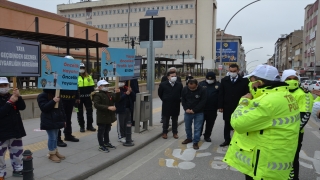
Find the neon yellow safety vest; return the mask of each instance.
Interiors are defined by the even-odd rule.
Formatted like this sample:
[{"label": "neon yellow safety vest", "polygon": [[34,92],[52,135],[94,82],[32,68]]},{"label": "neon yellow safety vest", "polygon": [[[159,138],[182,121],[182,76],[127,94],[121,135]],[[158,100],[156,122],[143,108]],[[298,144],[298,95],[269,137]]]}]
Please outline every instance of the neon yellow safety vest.
[{"label": "neon yellow safety vest", "polygon": [[[310,92],[306,92],[299,88],[293,92],[292,93],[293,97],[296,99],[299,106],[300,112],[307,112],[311,113],[312,112],[313,102],[313,96]],[[303,130],[302,128],[301,133],[304,133],[304,129]],[[301,123],[303,123],[302,120]]]},{"label": "neon yellow safety vest", "polygon": [[252,100],[245,98],[241,99],[238,106],[232,115],[231,120],[231,124],[235,131],[231,141],[230,145],[223,161],[241,172],[250,176],[258,180],[282,180],[287,179],[292,168],[293,162],[297,147],[298,138],[300,127],[300,113],[298,104],[293,96],[291,95],[286,86],[269,89],[265,89],[262,95]]},{"label": "neon yellow safety vest", "polygon": [[320,96],[319,96],[313,101],[316,102],[320,102]]},{"label": "neon yellow safety vest", "polygon": [[91,76],[89,75],[83,78],[82,76],[78,76],[78,87],[84,87],[93,86],[95,85],[93,80]]}]

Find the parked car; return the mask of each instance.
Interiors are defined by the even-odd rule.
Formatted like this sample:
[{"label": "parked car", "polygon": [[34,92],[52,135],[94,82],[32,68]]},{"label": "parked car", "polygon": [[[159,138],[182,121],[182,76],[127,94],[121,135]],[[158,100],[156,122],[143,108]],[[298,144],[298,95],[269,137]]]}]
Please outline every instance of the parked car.
[{"label": "parked car", "polygon": [[314,83],[313,90],[320,90],[320,83],[319,79],[316,83],[315,85]]},{"label": "parked car", "polygon": [[312,80],[308,85],[307,89],[310,91],[312,91],[314,88],[314,86],[317,82],[317,80]]},{"label": "parked car", "polygon": [[308,89],[308,87],[311,82],[311,80],[304,80],[302,81],[301,82],[301,87],[305,88],[303,89]]}]

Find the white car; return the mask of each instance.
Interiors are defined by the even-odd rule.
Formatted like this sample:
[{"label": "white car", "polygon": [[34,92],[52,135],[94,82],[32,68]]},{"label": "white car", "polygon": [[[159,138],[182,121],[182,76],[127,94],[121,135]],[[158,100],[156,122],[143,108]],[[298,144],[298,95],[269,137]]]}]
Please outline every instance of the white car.
[{"label": "white car", "polygon": [[320,81],[316,81],[316,84],[314,84],[313,89],[314,90],[320,90]]},{"label": "white car", "polygon": [[310,80],[304,80],[302,81],[301,82],[301,87],[305,88],[303,89],[308,89],[308,87],[311,82]]},{"label": "white car", "polygon": [[318,82],[316,80],[312,80],[308,85],[307,89],[310,91],[312,91],[314,89],[314,85]]}]

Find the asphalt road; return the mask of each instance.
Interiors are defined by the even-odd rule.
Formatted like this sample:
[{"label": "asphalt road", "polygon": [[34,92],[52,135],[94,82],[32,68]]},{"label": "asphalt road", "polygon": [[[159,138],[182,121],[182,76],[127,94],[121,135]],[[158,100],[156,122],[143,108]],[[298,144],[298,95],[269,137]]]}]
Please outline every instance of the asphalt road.
[{"label": "asphalt road", "polygon": [[[186,138],[183,123],[179,128],[179,134],[180,138],[177,140],[172,137],[172,133],[169,132],[167,140],[160,138],[145,147],[108,168],[88,178],[88,180],[99,180],[103,179],[112,180],[163,180],[167,179],[200,180],[206,180],[210,179],[219,180],[244,180],[244,175],[234,169],[229,167],[220,160],[223,158],[227,148],[220,148],[219,146],[223,141],[223,127],[224,123],[220,114],[216,121],[212,136],[212,143],[204,142],[202,137],[200,144],[200,150],[194,151],[191,144],[187,145],[182,145],[181,142]],[[312,119],[305,128],[305,133],[302,150],[300,154],[300,180],[320,180],[320,137],[319,124],[316,124]]]}]

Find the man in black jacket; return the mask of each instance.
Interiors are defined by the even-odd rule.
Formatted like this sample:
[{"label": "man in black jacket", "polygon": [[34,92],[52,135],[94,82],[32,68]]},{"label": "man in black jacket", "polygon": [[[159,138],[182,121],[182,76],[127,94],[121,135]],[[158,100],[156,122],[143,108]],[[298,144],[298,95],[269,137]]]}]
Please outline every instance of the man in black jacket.
[{"label": "man in black jacket", "polygon": [[206,76],[206,80],[203,81],[198,84],[201,86],[206,90],[207,94],[207,99],[206,104],[204,108],[204,120],[202,125],[201,134],[202,134],[204,126],[204,122],[206,122],[204,137],[204,141],[211,142],[211,135],[214,124],[217,116],[218,104],[219,89],[220,83],[216,81],[216,76],[214,72],[208,72]]},{"label": "man in black jacket", "polygon": [[[200,140],[201,134],[201,130],[204,118],[204,114],[203,113],[207,98],[207,94],[205,89],[200,86],[198,86],[198,81],[195,79],[190,79],[188,82],[187,86],[184,87],[182,91],[182,105],[185,111],[184,122],[185,120],[185,128],[187,136],[187,139],[182,142],[182,144],[187,144],[191,142],[193,142],[193,148],[196,150],[200,149],[199,148],[198,143]],[[194,120],[194,138],[192,138],[192,124]]]},{"label": "man in black jacket", "polygon": [[221,147],[228,146],[231,140],[231,135],[230,135],[232,128],[230,124],[231,115],[234,111],[238,105],[238,103],[242,96],[246,95],[249,91],[249,85],[248,87],[249,82],[247,78],[241,78],[238,74],[239,70],[239,66],[236,64],[231,64],[229,67],[229,76],[224,77],[221,81],[221,84],[219,92],[219,112],[223,113],[223,118],[225,122],[224,131],[224,137],[225,141],[220,145]]},{"label": "man in black jacket", "polygon": [[181,114],[180,113],[181,91],[183,87],[183,85],[179,82],[177,82],[177,77],[175,72],[168,72],[167,75],[167,81],[163,82],[159,85],[158,94],[159,97],[162,101],[163,127],[163,133],[162,138],[167,139],[167,136],[169,123],[170,115],[172,119],[172,126],[173,138],[178,139],[177,123],[179,114]]},{"label": "man in black jacket", "polygon": [[22,156],[23,148],[22,137],[27,136],[23,125],[21,116],[19,110],[25,110],[26,106],[24,101],[20,95],[18,89],[13,89],[13,94],[9,94],[9,83],[6,77],[0,77],[0,179],[4,179],[6,173],[6,169],[5,154],[9,149],[11,162],[13,167],[13,176],[22,177],[22,171],[23,167],[22,162]]}]

